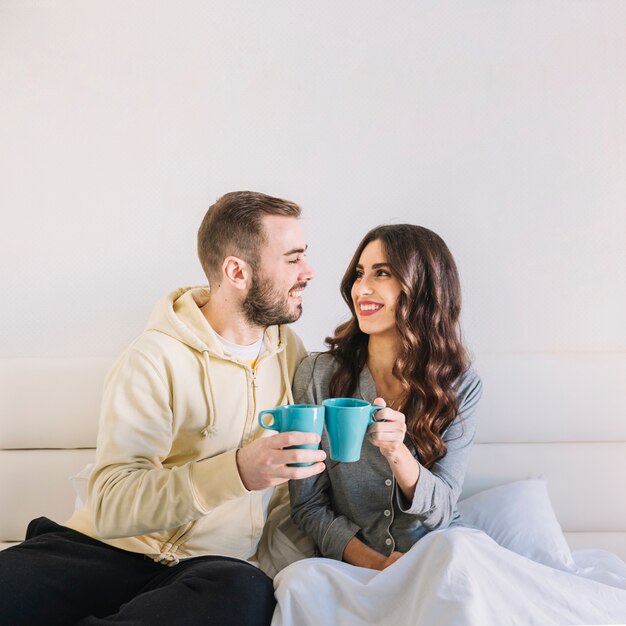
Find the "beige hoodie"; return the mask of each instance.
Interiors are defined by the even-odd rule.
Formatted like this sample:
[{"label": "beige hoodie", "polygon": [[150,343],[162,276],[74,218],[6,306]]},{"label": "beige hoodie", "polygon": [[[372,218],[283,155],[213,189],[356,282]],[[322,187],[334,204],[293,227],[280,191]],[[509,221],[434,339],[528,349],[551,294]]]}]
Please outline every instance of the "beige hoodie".
[{"label": "beige hoodie", "polygon": [[69,527],[119,548],[148,555],[158,562],[173,564],[186,557],[215,554],[250,560],[255,553],[266,518],[270,491],[250,492],[244,487],[238,472],[235,455],[237,448],[271,433],[257,426],[258,411],[293,401],[290,386],[296,367],[306,354],[300,339],[286,326],[269,326],[264,337],[266,351],[253,368],[224,354],[222,344],[198,308],[209,300],[209,288],[197,287],[179,289],[157,305],[145,332],[120,356],[105,379],[95,465],[89,480],[89,502],[65,524]]}]

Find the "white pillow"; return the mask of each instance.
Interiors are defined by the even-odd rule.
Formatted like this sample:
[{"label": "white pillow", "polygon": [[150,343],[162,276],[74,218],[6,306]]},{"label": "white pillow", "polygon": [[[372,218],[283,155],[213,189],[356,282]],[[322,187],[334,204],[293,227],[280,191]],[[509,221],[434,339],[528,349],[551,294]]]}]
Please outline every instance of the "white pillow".
[{"label": "white pillow", "polygon": [[569,548],[556,517],[548,495],[546,481],[541,478],[510,483],[483,491],[459,502],[457,507],[461,516],[460,523],[483,531],[500,545],[532,560],[557,569],[573,572],[576,568]]}]

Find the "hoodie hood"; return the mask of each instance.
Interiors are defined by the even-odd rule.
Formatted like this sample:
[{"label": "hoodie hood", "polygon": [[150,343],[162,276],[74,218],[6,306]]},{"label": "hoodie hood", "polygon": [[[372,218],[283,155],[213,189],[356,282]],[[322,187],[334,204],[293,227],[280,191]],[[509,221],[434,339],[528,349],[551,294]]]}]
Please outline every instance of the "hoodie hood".
[{"label": "hoodie hood", "polygon": [[[146,330],[154,330],[170,336],[199,352],[208,351],[222,358],[229,358],[225,353],[217,335],[205,318],[200,308],[206,304],[210,298],[210,288],[206,286],[181,287],[174,291],[157,303],[149,319]],[[267,351],[273,354],[285,348],[286,342],[286,334],[284,326],[271,326],[266,328],[264,339]]]},{"label": "hoodie hood", "polygon": [[[198,353],[203,365],[204,390],[207,402],[208,412],[207,425],[202,431],[203,436],[210,436],[216,432],[217,424],[217,416],[215,406],[215,396],[211,376],[211,359],[216,358],[233,362],[250,369],[246,364],[240,362],[224,352],[223,344],[204,316],[200,308],[210,300],[210,288],[206,286],[180,287],[158,302],[151,315],[146,329],[163,333],[179,341]],[[267,327],[264,334],[265,352],[258,363],[278,353],[282,376],[286,386],[289,399],[293,403],[286,359],[287,328],[275,325]]]}]

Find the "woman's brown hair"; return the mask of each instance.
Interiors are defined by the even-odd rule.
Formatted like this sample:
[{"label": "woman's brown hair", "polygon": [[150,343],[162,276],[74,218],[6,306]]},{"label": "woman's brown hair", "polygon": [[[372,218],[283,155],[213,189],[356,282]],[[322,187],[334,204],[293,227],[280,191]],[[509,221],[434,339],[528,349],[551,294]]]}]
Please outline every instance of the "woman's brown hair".
[{"label": "woman's brown hair", "polygon": [[392,274],[399,281],[401,289],[396,309],[396,321],[401,348],[391,373],[402,383],[403,395],[398,409],[406,415],[408,435],[418,454],[420,462],[428,468],[446,454],[447,448],[441,436],[456,416],[459,408],[455,382],[469,366],[469,359],[461,339],[459,322],[461,303],[460,282],[455,262],[445,242],[435,233],[423,227],[407,224],[379,226],[369,231],[360,243],[343,277],[340,288],[342,296],[352,313],[351,319],[337,327],[333,336],[325,338],[329,351],[339,363],[330,383],[330,397],[352,396],[356,389],[360,373],[367,360],[368,336],[360,330],[352,301],[351,289],[356,277],[356,268],[363,250],[372,241],[380,241],[386,253]]}]

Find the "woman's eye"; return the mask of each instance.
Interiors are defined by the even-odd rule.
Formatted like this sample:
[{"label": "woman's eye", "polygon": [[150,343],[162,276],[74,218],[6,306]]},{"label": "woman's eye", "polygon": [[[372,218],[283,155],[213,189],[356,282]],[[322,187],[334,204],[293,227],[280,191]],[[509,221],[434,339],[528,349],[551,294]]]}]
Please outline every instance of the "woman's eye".
[{"label": "woman's eye", "polygon": [[379,270],[377,274],[378,276],[387,277],[391,275],[386,271],[384,270]]},{"label": "woman's eye", "polygon": [[364,273],[360,270],[356,270],[355,273],[355,279],[357,279],[362,278],[363,274]]}]

